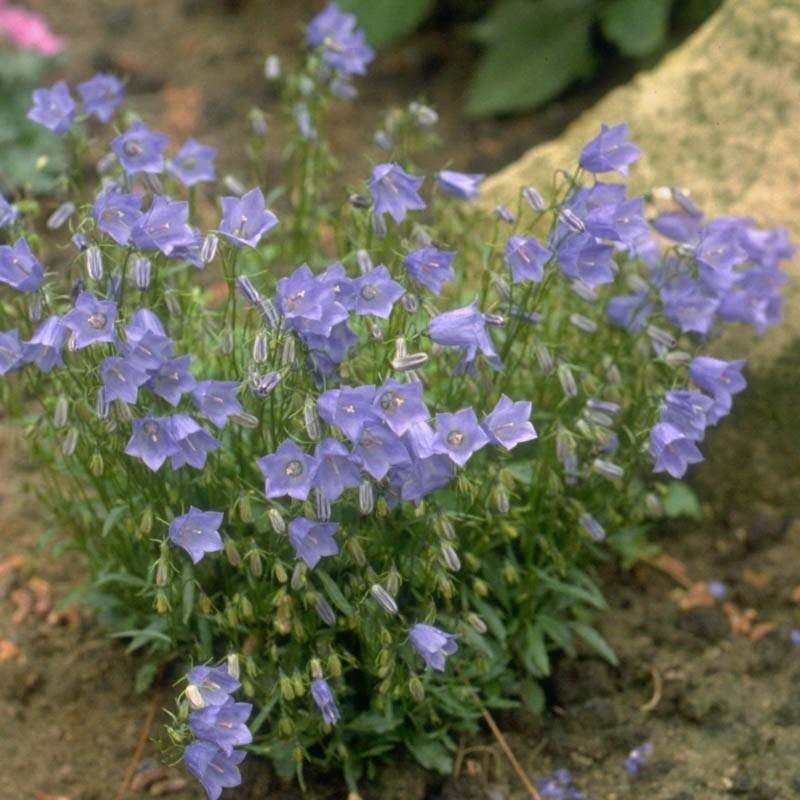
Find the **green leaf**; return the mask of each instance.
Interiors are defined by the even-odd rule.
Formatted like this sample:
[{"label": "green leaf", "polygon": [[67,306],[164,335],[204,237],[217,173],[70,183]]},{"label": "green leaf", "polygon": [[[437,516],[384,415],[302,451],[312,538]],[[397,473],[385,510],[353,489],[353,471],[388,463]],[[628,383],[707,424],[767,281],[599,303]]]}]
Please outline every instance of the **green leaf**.
[{"label": "green leaf", "polygon": [[654,53],[664,44],[668,30],[669,17],[672,0],[614,0],[605,10],[601,18],[603,33],[625,55],[633,57],[642,57]]},{"label": "green leaf", "polygon": [[352,616],[354,612],[353,608],[349,602],[345,597],[333,579],[322,570],[318,569],[315,573],[322,583],[327,594],[330,599],[339,610],[346,616]]},{"label": "green leaf", "polygon": [[536,716],[542,715],[546,705],[546,698],[543,690],[537,681],[530,680],[524,683],[522,689],[522,695],[524,703],[530,712]]},{"label": "green leaf", "polygon": [[151,687],[156,676],[157,672],[157,665],[151,662],[147,662],[139,667],[136,673],[134,683],[134,689],[137,694],[141,694]]},{"label": "green leaf", "polygon": [[502,113],[515,112],[537,107],[560,93],[576,80],[592,75],[596,67],[591,40],[591,29],[594,16],[591,2],[571,0],[557,5],[551,2],[533,4],[517,0],[500,4],[495,13],[476,30],[478,37],[487,44],[468,92],[467,113],[477,118]]},{"label": "green leaf", "polygon": [[355,14],[369,41],[373,46],[379,47],[415,29],[430,13],[434,5],[434,0],[338,0],[341,9]]},{"label": "green leaf", "polygon": [[702,513],[699,501],[693,490],[685,483],[681,481],[671,481],[668,487],[667,494],[662,500],[662,504],[665,514],[671,518],[686,516],[698,519],[702,516]]},{"label": "green leaf", "polygon": [[570,625],[577,635],[593,650],[612,665],[617,666],[619,662],[616,655],[606,640],[592,627],[584,623],[574,622]]},{"label": "green leaf", "polygon": [[437,740],[425,737],[420,735],[412,740],[407,740],[406,745],[408,749],[421,766],[444,774],[450,774],[452,770],[452,757],[443,743]]},{"label": "green leaf", "polygon": [[105,518],[101,532],[101,536],[105,537],[112,531],[122,516],[128,509],[127,505],[117,505],[109,511]]},{"label": "green leaf", "polygon": [[539,676],[547,676],[550,672],[550,662],[542,631],[537,625],[529,625],[526,630],[526,645],[523,658],[528,671]]}]

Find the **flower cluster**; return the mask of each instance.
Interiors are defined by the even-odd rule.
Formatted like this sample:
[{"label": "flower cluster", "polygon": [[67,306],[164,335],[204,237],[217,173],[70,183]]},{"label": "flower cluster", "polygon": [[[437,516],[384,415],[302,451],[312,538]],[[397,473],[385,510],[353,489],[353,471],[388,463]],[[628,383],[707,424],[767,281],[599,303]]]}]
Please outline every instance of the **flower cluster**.
[{"label": "flower cluster", "polygon": [[230,673],[227,667],[198,666],[193,668],[187,675],[189,683],[186,694],[195,710],[190,713],[188,719],[189,729],[196,740],[187,746],[183,756],[187,769],[203,785],[209,800],[218,800],[223,788],[237,786],[242,782],[238,766],[247,755],[244,751],[234,749],[252,742],[252,736],[245,723],[252,713],[252,704],[236,702],[230,695],[242,686]]},{"label": "flower cluster", "polygon": [[[531,186],[521,190],[516,204],[487,214],[478,201],[483,176],[446,169],[425,176],[413,159],[437,118],[419,102],[389,114],[358,192],[340,195],[324,135],[325,111],[373,57],[353,18],[331,4],[308,26],[308,57],[296,73],[268,60],[266,75],[277,84],[293,128],[284,187],[216,175],[216,150],[193,139],[177,144],[119,108],[124,85],[107,74],[78,85],[82,114],[65,82],[35,93],[31,119],[79,140],[113,119],[99,181],[58,198],[46,218],[47,237],[33,237],[37,214],[33,205],[0,200],[0,366],[2,398],[13,412],[34,396],[42,412],[27,418],[31,445],[46,478],[42,499],[78,544],[103,589],[93,594],[108,620],[154,661],[178,658],[192,671],[171,739],[212,798],[239,781],[240,746],[269,754],[283,774],[300,776],[304,762],[340,766],[354,792],[367,763],[402,747],[424,761],[446,763],[455,732],[475,729],[484,703],[508,704],[549,670],[548,650],[584,644],[608,655],[589,614],[603,604],[591,568],[607,547],[631,557],[628,530],[656,515],[667,485],[650,470],[678,477],[701,458],[699,444],[745,386],[741,361],[723,361],[703,351],[715,328],[735,320],[761,330],[779,320],[780,263],[792,250],[783,233],[759,230],[750,220],[710,220],[680,191],[631,198],[625,183],[597,177],[628,172],[639,155],[624,126],[603,127],[547,200]],[[554,776],[547,797],[578,797],[565,777]],[[267,146],[268,130],[254,124],[252,148]],[[226,656],[236,672],[206,666]],[[247,728],[252,703],[258,722]]]}]

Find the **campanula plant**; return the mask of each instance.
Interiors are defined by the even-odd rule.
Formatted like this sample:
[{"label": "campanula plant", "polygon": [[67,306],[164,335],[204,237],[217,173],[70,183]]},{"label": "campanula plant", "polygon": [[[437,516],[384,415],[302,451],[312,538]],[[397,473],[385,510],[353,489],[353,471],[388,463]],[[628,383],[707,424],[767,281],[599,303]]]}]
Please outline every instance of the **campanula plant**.
[{"label": "campanula plant", "polygon": [[331,3],[308,27],[306,60],[294,71],[268,58],[267,78],[281,83],[282,108],[294,125],[279,183],[261,179],[260,152],[271,145],[261,112],[252,114],[252,179],[216,176],[215,149],[193,140],[175,143],[123,109],[123,84],[101,75],[74,90],[63,83],[36,92],[30,114],[57,136],[73,136],[99,155],[99,186],[86,185],[86,169],[76,169],[50,217],[50,235],[36,235],[37,205],[2,201],[0,365],[4,409],[21,419],[41,472],[41,498],[89,565],[93,582],[84,595],[111,631],[147,657],[138,682],[152,678],[159,664],[178,670],[177,711],[164,739],[165,758],[184,762],[212,799],[241,780],[239,765],[248,753],[268,756],[282,773],[303,779],[303,764],[337,767],[354,790],[382,760],[405,749],[426,767],[448,771],[458,735],[476,730],[485,708],[541,707],[551,649],[573,652],[579,641],[613,661],[615,655],[591,625],[592,612],[604,606],[591,569],[610,550],[630,555],[630,529],[658,512],[666,477],[679,478],[699,459],[705,430],[726,415],[745,384],[742,361],[725,362],[703,352],[710,334],[727,322],[763,328],[780,320],[781,261],[793,252],[784,232],[761,230],[748,218],[711,219],[678,189],[658,201],[629,195],[624,179],[640,155],[623,124],[604,126],[555,182],[550,198],[523,186],[516,207],[487,213],[479,203],[482,176],[446,168],[425,176],[414,159],[431,137],[436,114],[418,102],[386,116],[358,187],[342,188],[324,135],[329,105],[352,96],[373,55],[353,19]]}]

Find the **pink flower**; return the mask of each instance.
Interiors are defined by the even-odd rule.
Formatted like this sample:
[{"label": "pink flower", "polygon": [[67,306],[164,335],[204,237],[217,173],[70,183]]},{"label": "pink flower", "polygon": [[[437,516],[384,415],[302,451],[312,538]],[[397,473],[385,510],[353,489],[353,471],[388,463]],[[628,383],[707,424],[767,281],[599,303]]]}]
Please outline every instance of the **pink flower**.
[{"label": "pink flower", "polygon": [[5,38],[19,49],[31,50],[45,56],[51,56],[63,51],[65,44],[64,40],[50,30],[43,16],[19,7],[11,5],[6,5],[0,0],[0,37]]}]

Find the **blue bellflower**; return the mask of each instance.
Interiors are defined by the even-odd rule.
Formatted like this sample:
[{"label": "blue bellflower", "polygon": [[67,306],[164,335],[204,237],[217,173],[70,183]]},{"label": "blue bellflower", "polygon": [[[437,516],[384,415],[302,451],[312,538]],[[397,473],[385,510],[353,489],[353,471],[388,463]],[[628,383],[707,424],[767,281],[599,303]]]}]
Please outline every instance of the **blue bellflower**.
[{"label": "blue bellflower", "polygon": [[405,258],[404,265],[409,275],[417,282],[425,286],[435,295],[440,295],[444,283],[455,279],[455,271],[452,264],[457,252],[441,250],[433,246],[427,246],[410,252]]},{"label": "blue bellflower", "polygon": [[498,401],[495,407],[483,420],[482,427],[493,443],[501,445],[507,450],[511,450],[519,444],[537,438],[537,434],[530,420],[532,408],[532,403],[528,401],[520,401],[514,402],[503,393]]},{"label": "blue bellflower", "polygon": [[314,679],[311,684],[311,692],[313,700],[319,709],[324,721],[329,725],[335,725],[340,718],[340,713],[335,701],[332,691],[327,681],[323,679]]},{"label": "blue bellflower", "polygon": [[100,366],[100,371],[105,401],[109,402],[119,400],[132,404],[137,404],[139,388],[147,382],[149,375],[146,370],[142,369],[133,362],[123,357],[113,356],[105,358]]},{"label": "blue bellflower", "polygon": [[374,214],[379,215],[389,214],[398,223],[404,220],[408,211],[425,209],[426,205],[418,192],[425,178],[406,173],[399,165],[392,163],[383,163],[373,168],[370,178],[369,187],[374,200]]},{"label": "blue bellflower", "polygon": [[490,442],[490,438],[479,424],[474,409],[469,407],[453,413],[440,413],[436,415],[436,434],[433,441],[434,451],[448,456],[454,463],[460,466],[464,465],[474,453]]},{"label": "blue bellflower", "polygon": [[293,520],[289,523],[288,530],[289,541],[299,559],[303,560],[310,569],[314,568],[321,558],[338,554],[339,549],[334,537],[339,525],[332,522],[324,523],[302,517]]},{"label": "blue bellflower", "polygon": [[72,331],[75,349],[81,349],[97,342],[113,342],[115,338],[114,328],[117,312],[116,304],[109,300],[99,300],[89,292],[82,292],[76,301],[73,309],[63,316],[62,321],[65,327]]},{"label": "blue bellflower", "polygon": [[133,194],[123,194],[112,190],[103,192],[97,199],[92,210],[92,214],[98,229],[109,235],[117,243],[124,246],[130,241],[132,229],[141,216],[142,196]]},{"label": "blue bellflower", "polygon": [[207,553],[223,550],[223,544],[219,531],[223,518],[223,512],[205,511],[191,506],[188,512],[173,519],[169,527],[169,535],[172,542],[186,551],[194,564],[198,563]]},{"label": "blue bellflower", "polygon": [[201,740],[192,743],[186,747],[183,758],[187,769],[203,786],[207,795],[207,800],[218,800],[224,788],[231,788],[241,784],[241,776],[238,766],[246,756],[245,751],[233,751],[229,756],[213,743]]},{"label": "blue bellflower", "polygon": [[41,264],[32,252],[26,240],[21,238],[12,245],[0,245],[0,281],[6,283],[19,291],[26,292],[32,292],[37,290],[41,287],[44,280],[44,270]]},{"label": "blue bellflower", "polygon": [[131,231],[131,239],[140,250],[158,250],[168,256],[173,255],[178,248],[192,246],[196,241],[196,234],[188,224],[189,212],[189,205],[187,201],[172,201],[166,197],[159,195],[154,198],[149,209],[138,218]]},{"label": "blue bellflower", "polygon": [[5,332],[0,332],[0,376],[3,376],[20,365],[20,361],[22,354],[22,346],[17,329],[13,329]]},{"label": "blue bellflower", "polygon": [[65,133],[71,129],[75,121],[76,105],[65,81],[60,80],[49,89],[41,88],[33,91],[33,105],[26,115],[28,119],[39,124],[53,132],[60,135]]},{"label": "blue bellflower", "polygon": [[627,176],[629,166],[640,157],[640,150],[627,140],[629,129],[628,125],[623,123],[612,127],[602,124],[600,132],[596,137],[584,146],[579,159],[580,166],[592,173],[602,173],[615,171]]},{"label": "blue bellflower", "polygon": [[24,363],[35,363],[43,372],[48,373],[54,366],[64,366],[62,352],[68,331],[64,325],[61,318],[57,316],[50,316],[42,322],[28,341],[23,344],[21,360]]},{"label": "blue bellflower", "polygon": [[77,90],[82,100],[83,110],[85,114],[94,116],[103,123],[107,123],[123,100],[125,95],[125,87],[123,82],[114,75],[103,73],[98,73],[90,79],[77,85]]},{"label": "blue bellflower", "polygon": [[353,287],[355,295],[355,310],[358,315],[372,315],[386,319],[390,316],[394,304],[405,292],[403,286],[393,280],[386,266],[380,265],[371,271],[353,281]]},{"label": "blue bellflower", "polygon": [[197,666],[190,670],[187,677],[189,684],[195,686],[199,692],[204,706],[215,706],[224,704],[228,700],[230,695],[241,687],[241,683],[230,674],[226,666],[220,667]]},{"label": "blue bellflower", "polygon": [[171,417],[172,435],[180,450],[171,457],[171,465],[173,469],[178,469],[187,464],[201,470],[205,467],[208,453],[221,448],[221,442],[209,433],[190,416],[186,414],[176,414]]},{"label": "blue bellflower", "polygon": [[462,358],[456,369],[456,373],[474,369],[474,362],[479,352],[483,354],[494,369],[501,369],[502,365],[487,329],[485,316],[477,308],[477,301],[473,301],[470,305],[451,311],[440,314],[430,320],[428,327],[429,336],[435,342],[444,346],[460,348],[463,352]]},{"label": "blue bellflower", "polygon": [[505,261],[511,270],[513,283],[519,283],[523,281],[540,282],[543,277],[545,265],[551,256],[550,251],[541,245],[535,237],[511,236],[508,241],[505,250]]},{"label": "blue bellflower", "polygon": [[248,744],[252,742],[252,735],[245,723],[252,713],[252,704],[236,702],[232,699],[228,699],[223,705],[210,705],[189,714],[189,727],[193,735],[199,739],[216,744],[228,757],[232,754],[234,747]]},{"label": "blue bellflower", "polygon": [[485,178],[484,174],[463,173],[449,170],[441,170],[437,176],[440,189],[446,194],[469,201],[473,200],[478,196],[481,184]]},{"label": "blue bellflower", "polygon": [[636,333],[643,330],[655,307],[653,302],[649,301],[647,291],[641,291],[617,296],[610,298],[605,310],[608,320],[614,325],[632,333]]},{"label": "blue bellflower", "polygon": [[379,416],[373,405],[375,394],[375,387],[371,385],[356,387],[343,386],[338,389],[329,390],[321,394],[317,402],[318,411],[323,420],[339,428],[351,441],[355,442],[361,430],[366,423],[379,420]]},{"label": "blue bellflower", "polygon": [[226,426],[229,416],[243,412],[243,407],[236,397],[240,384],[235,381],[225,381],[208,380],[198,382],[192,392],[192,401],[199,412],[216,426],[221,429]]},{"label": "blue bellflower", "polygon": [[275,453],[263,457],[258,460],[258,465],[265,479],[265,493],[268,498],[287,496],[300,500],[307,500],[319,463],[317,459],[304,453],[296,443],[288,439],[280,444]]},{"label": "blue bellflower", "polygon": [[263,194],[260,189],[256,188],[247,192],[241,197],[225,197],[221,198],[223,214],[219,230],[231,243],[238,247],[246,246],[256,247],[263,235],[278,224],[278,218],[273,212],[266,208]]},{"label": "blue bellflower", "polygon": [[416,423],[430,419],[430,414],[423,400],[422,384],[416,382],[408,383],[400,383],[392,379],[387,379],[381,387],[377,389],[373,403],[379,415],[394,433],[401,436]]},{"label": "blue bellflower", "polygon": [[126,131],[115,138],[111,143],[111,149],[116,155],[125,173],[130,176],[141,172],[157,174],[163,172],[165,164],[164,155],[168,142],[168,136],[162,133],[150,131],[142,122],[136,121]]},{"label": "blue bellflower", "polygon": [[196,385],[196,381],[190,372],[191,356],[187,355],[164,361],[150,374],[147,386],[153,393],[167,401],[171,406],[177,406],[183,395],[193,390]]},{"label": "blue bellflower", "polygon": [[167,170],[185,186],[190,187],[202,182],[212,182],[216,178],[214,164],[217,153],[216,148],[199,143],[193,138],[188,138],[180,150],[167,162]]},{"label": "blue bellflower", "polygon": [[741,373],[745,363],[744,359],[727,362],[723,360],[707,356],[698,356],[689,364],[689,375],[691,379],[700,389],[714,396],[725,395],[729,397],[742,391],[746,388],[746,381]]},{"label": "blue bellflower", "polygon": [[685,437],[695,441],[702,441],[708,421],[707,413],[714,404],[713,399],[699,392],[687,390],[673,390],[666,394],[660,409],[660,421],[671,424],[681,432]]},{"label": "blue bellflower", "polygon": [[172,435],[172,426],[169,418],[147,416],[142,418],[133,420],[133,432],[124,452],[129,455],[140,458],[151,471],[157,471],[167,459],[174,455],[180,450]]},{"label": "blue bellflower", "polygon": [[334,503],[347,488],[357,488],[360,483],[360,471],[357,465],[351,460],[349,452],[344,444],[333,438],[325,438],[316,445],[314,456],[319,463],[314,478],[313,485],[320,490],[328,502]]},{"label": "blue bellflower", "polygon": [[445,668],[445,662],[447,657],[455,653],[458,649],[454,636],[434,626],[422,623],[417,623],[410,628],[409,635],[409,641],[425,662],[428,668],[443,672]]},{"label": "blue bellflower", "polygon": [[682,431],[670,423],[662,422],[655,425],[651,431],[650,438],[650,452],[655,461],[654,472],[666,472],[674,478],[682,478],[690,464],[698,463],[704,459],[693,440],[684,435]]},{"label": "blue bellflower", "polygon": [[19,213],[15,205],[12,204],[0,193],[0,230],[8,227],[14,223],[18,217]]},{"label": "blue bellflower", "polygon": [[410,460],[408,452],[401,439],[387,426],[380,422],[371,422],[364,425],[359,432],[351,456],[354,461],[359,464],[376,480],[382,480],[391,467],[406,463]]}]

